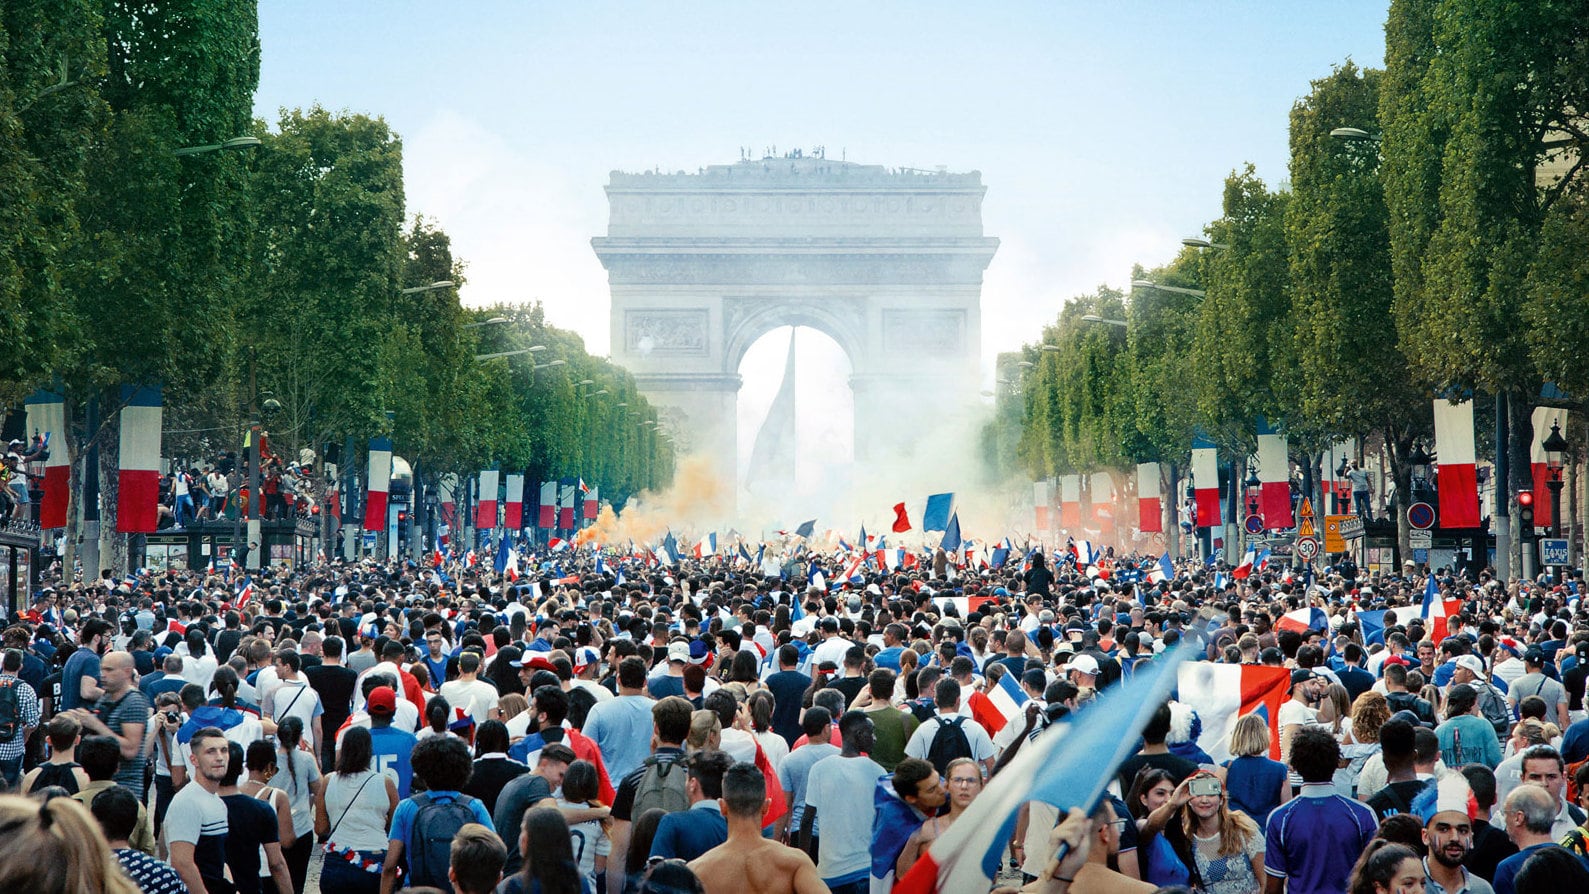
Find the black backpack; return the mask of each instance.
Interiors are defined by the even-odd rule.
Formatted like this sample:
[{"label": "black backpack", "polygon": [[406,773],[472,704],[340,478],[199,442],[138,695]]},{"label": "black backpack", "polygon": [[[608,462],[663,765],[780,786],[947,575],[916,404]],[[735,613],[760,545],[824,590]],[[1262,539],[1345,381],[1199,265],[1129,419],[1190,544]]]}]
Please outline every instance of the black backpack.
[{"label": "black backpack", "polygon": [[476,800],[466,795],[460,795],[448,801],[436,801],[429,792],[413,796],[418,808],[411,827],[412,848],[406,854],[410,873],[406,884],[411,887],[430,886],[449,892],[453,891],[448,875],[452,841],[464,825],[478,821],[470,805]]},{"label": "black backpack", "polygon": [[962,716],[947,718],[940,715],[937,719],[938,727],[933,736],[928,750],[927,759],[941,775],[946,775],[949,763],[956,759],[973,757],[971,746],[968,738],[962,727],[966,719]]},{"label": "black backpack", "polygon": [[15,678],[0,680],[0,742],[11,742],[20,734],[23,728],[21,707],[18,689],[19,681]]}]

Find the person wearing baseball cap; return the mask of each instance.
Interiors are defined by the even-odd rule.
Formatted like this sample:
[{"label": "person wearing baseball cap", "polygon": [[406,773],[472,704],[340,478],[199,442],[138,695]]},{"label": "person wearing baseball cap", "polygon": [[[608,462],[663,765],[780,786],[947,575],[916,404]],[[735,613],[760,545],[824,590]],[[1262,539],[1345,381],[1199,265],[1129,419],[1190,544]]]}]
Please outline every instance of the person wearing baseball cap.
[{"label": "person wearing baseball cap", "polygon": [[576,648],[572,661],[575,678],[572,682],[572,688],[580,689],[590,693],[597,705],[615,697],[611,691],[600,684],[599,679],[601,668],[601,654],[597,649],[587,646]]},{"label": "person wearing baseball cap", "polygon": [[391,768],[396,772],[399,797],[406,798],[411,791],[412,771],[410,756],[418,740],[413,733],[392,726],[397,709],[396,691],[390,686],[380,685],[369,692],[366,703],[372,742],[372,766]]},{"label": "person wearing baseball cap", "polygon": [[662,675],[653,677],[648,681],[647,690],[651,697],[658,700],[671,696],[684,696],[683,674],[685,666],[691,663],[691,647],[689,641],[677,639],[669,643],[667,650],[666,672]]},{"label": "person wearing baseball cap", "polygon": [[1524,652],[1522,659],[1526,672],[1509,684],[1507,695],[1508,704],[1515,714],[1518,702],[1529,696],[1537,696],[1543,699],[1547,706],[1546,718],[1557,724],[1558,728],[1565,729],[1569,727],[1567,690],[1561,684],[1544,673],[1544,667],[1547,661],[1544,651],[1536,645],[1530,645]]}]

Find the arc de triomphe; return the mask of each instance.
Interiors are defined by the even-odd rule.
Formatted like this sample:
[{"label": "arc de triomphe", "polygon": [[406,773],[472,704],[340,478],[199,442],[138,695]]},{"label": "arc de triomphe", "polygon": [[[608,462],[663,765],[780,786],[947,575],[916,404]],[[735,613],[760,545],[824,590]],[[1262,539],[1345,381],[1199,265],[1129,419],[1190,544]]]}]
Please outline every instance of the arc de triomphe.
[{"label": "arc de triomphe", "polygon": [[855,451],[858,462],[930,454],[929,427],[976,399],[979,378],[980,296],[983,274],[1000,242],[983,234],[981,206],[985,191],[980,174],[895,170],[816,157],[771,157],[670,174],[614,172],[606,189],[610,206],[608,235],[591,240],[611,283],[611,358],[634,373],[641,391],[661,409],[663,424],[685,453],[710,454],[729,478],[736,474],[736,414],[740,362],[756,338],[779,326],[810,326],[832,337],[849,356],[855,402]]}]

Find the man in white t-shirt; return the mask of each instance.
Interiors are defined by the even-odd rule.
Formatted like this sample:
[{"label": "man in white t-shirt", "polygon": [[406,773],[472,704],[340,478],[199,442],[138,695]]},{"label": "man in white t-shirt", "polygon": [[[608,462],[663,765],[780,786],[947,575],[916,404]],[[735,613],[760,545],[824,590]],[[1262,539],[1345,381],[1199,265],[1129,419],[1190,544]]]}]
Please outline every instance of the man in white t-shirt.
[{"label": "man in white t-shirt", "polygon": [[292,651],[284,651],[277,656],[277,674],[279,682],[261,706],[263,712],[278,723],[289,716],[295,716],[303,723],[304,741],[312,748],[317,748],[322,739],[323,731],[321,718],[324,712],[319,695],[308,683],[301,673],[301,660],[299,655]]},{"label": "man in white t-shirt", "polygon": [[1328,679],[1312,669],[1298,668],[1291,672],[1291,698],[1282,704],[1278,714],[1277,725],[1280,732],[1283,752],[1289,755],[1289,740],[1300,728],[1317,724],[1317,705],[1328,689]]},{"label": "man in white t-shirt", "polygon": [[943,678],[938,681],[935,691],[935,702],[937,713],[919,726],[907,742],[904,750],[906,757],[928,759],[934,739],[941,725],[958,721],[971,750],[970,757],[979,763],[986,772],[991,772],[996,756],[996,751],[991,739],[984,728],[978,723],[959,714],[961,686],[952,679]]},{"label": "man in white t-shirt", "polygon": [[498,702],[498,692],[491,683],[478,679],[482,663],[481,655],[472,651],[465,651],[459,658],[459,677],[443,684],[437,692],[452,708],[465,710],[473,720],[476,726],[492,718]]}]

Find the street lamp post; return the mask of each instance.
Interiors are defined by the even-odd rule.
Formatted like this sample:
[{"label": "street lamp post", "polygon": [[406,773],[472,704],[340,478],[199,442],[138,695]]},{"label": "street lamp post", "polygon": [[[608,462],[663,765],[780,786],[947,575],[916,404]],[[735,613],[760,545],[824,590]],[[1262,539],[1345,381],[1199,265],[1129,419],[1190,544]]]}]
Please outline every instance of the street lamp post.
[{"label": "street lamp post", "polygon": [[1551,495],[1551,518],[1550,533],[1553,538],[1561,537],[1561,496],[1563,489],[1563,468],[1564,456],[1570,445],[1561,435],[1559,423],[1553,421],[1550,434],[1541,442],[1541,447],[1545,454],[1548,475],[1546,483]]}]

